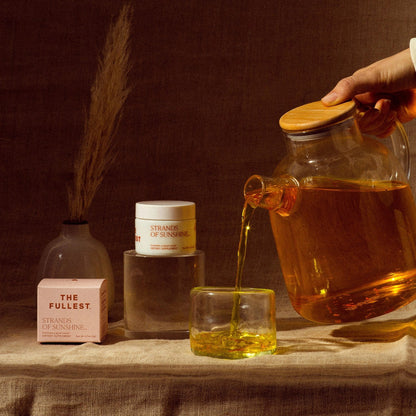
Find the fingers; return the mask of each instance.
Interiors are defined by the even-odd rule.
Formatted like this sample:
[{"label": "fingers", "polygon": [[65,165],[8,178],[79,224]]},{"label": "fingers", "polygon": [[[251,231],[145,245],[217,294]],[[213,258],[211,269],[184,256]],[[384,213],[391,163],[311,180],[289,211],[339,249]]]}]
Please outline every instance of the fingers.
[{"label": "fingers", "polygon": [[376,102],[374,107],[363,113],[359,113],[358,118],[358,122],[361,132],[380,137],[386,137],[390,135],[395,128],[396,116],[397,116],[396,112],[392,110],[392,105],[390,100],[386,99],[381,99]]}]

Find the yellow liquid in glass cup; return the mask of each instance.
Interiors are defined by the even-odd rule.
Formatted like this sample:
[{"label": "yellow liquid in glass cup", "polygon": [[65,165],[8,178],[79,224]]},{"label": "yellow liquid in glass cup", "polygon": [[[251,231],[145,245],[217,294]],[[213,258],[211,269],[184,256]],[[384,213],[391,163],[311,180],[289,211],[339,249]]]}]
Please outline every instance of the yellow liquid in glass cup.
[{"label": "yellow liquid in glass cup", "polygon": [[190,342],[193,354],[219,358],[236,359],[253,357],[258,355],[275,353],[276,347],[275,302],[275,295],[273,291],[268,289],[253,289],[243,288],[238,290],[231,288],[197,287],[191,291]]}]

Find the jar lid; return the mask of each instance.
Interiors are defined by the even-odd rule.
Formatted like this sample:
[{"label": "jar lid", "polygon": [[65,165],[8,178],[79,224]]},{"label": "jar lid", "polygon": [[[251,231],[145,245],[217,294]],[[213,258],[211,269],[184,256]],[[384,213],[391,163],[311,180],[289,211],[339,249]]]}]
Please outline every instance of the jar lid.
[{"label": "jar lid", "polygon": [[355,103],[352,101],[345,102],[334,106],[326,106],[319,101],[306,104],[293,109],[284,114],[279,120],[279,124],[282,129],[287,132],[298,132],[311,130],[324,127],[346,119],[353,115],[355,112]]},{"label": "jar lid", "polygon": [[136,203],[136,218],[158,220],[180,220],[195,219],[195,203],[186,201],[180,201],[162,200],[160,201],[144,201]]}]

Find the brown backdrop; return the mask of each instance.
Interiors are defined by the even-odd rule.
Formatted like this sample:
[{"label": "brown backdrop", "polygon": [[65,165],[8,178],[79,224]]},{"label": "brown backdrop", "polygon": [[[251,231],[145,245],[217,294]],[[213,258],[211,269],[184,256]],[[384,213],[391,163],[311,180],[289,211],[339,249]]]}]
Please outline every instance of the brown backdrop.
[{"label": "brown backdrop", "polygon": [[[116,165],[107,176],[94,201],[89,217],[92,232],[109,250],[115,273],[117,297],[121,300],[123,280],[123,251],[134,247],[134,205],[136,201],[154,199],[183,199],[197,202],[198,245],[207,255],[207,283],[232,285],[234,279],[244,181],[253,173],[269,174],[284,154],[284,142],[277,123],[279,116],[292,107],[320,98],[341,77],[364,65],[407,47],[409,38],[416,36],[416,2],[380,0],[239,1],[196,0],[182,1],[160,0],[133,1],[135,9],[132,43],[133,67],[130,78],[134,88],[128,100],[118,136],[119,157]],[[82,132],[84,113],[99,54],[110,22],[118,13],[123,2],[111,0],[3,0],[0,4],[0,174],[1,210],[0,215],[1,299],[21,299],[34,294],[36,267],[43,247],[58,234],[62,220],[66,217],[66,182],[70,175],[72,158]],[[246,285],[270,287],[282,292],[281,277],[266,213],[258,212],[250,239],[244,281]]]}]

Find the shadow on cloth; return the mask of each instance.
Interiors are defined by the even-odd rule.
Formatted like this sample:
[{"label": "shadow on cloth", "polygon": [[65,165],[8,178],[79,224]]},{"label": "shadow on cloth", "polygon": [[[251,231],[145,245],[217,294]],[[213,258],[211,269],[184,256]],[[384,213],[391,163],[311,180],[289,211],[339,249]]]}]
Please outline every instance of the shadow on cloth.
[{"label": "shadow on cloth", "polygon": [[293,340],[290,341],[278,339],[277,342],[277,348],[274,355],[286,355],[296,353],[328,352],[337,352],[344,349],[349,349],[353,348],[357,346],[357,344],[348,340],[344,341],[337,339],[328,337],[324,338],[313,338],[299,339],[294,342]]},{"label": "shadow on cloth", "polygon": [[356,342],[395,342],[407,335],[414,337],[416,337],[416,315],[402,320],[374,321],[362,322],[350,325],[345,325],[332,331],[331,335],[335,337],[341,337]]},{"label": "shadow on cloth", "polygon": [[[305,319],[297,317],[297,318],[280,319],[276,321],[277,339],[277,349],[274,355],[283,355],[295,353],[328,352],[336,352],[340,350],[355,347],[357,344],[349,340],[344,340],[332,337],[330,334],[332,325],[328,324],[324,324],[308,321]],[[284,332],[291,333],[287,339],[284,335]],[[293,338],[294,331],[296,331],[296,339]]]},{"label": "shadow on cloth", "polygon": [[[395,342],[406,336],[416,337],[416,315],[405,319],[395,319],[383,321],[365,321],[352,324],[337,325],[334,329],[332,325],[311,322],[298,318],[279,320],[277,322],[278,339],[277,340],[278,346],[275,354],[280,355],[282,354],[320,352],[335,352],[345,349],[350,349],[358,346],[362,343],[380,342],[381,343]],[[283,333],[287,331],[299,331],[295,341],[292,336],[285,338]]]}]

